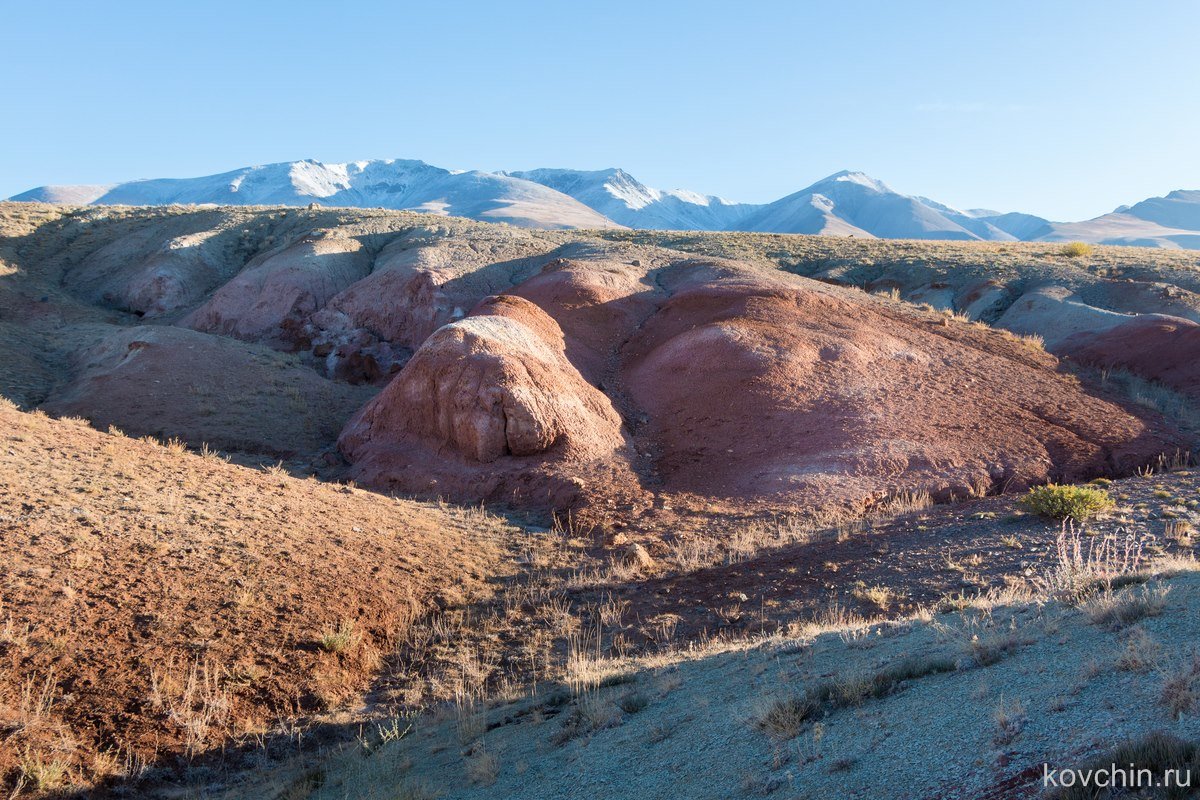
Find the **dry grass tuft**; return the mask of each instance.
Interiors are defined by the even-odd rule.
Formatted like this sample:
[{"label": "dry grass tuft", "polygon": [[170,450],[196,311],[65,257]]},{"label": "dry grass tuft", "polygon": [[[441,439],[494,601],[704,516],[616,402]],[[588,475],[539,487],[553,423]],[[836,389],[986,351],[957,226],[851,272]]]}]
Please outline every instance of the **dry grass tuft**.
[{"label": "dry grass tuft", "polygon": [[958,666],[953,659],[940,656],[911,657],[886,666],[876,672],[847,676],[818,685],[801,694],[787,696],[774,702],[758,719],[758,726],[774,738],[792,738],[818,713],[858,705],[868,700],[885,696],[900,689],[905,683],[929,676],[956,670]]},{"label": "dry grass tuft", "polygon": [[1114,534],[1086,538],[1081,530],[1069,519],[1063,521],[1056,538],[1053,563],[1048,570],[1034,581],[1040,592],[1047,596],[1072,601],[1080,601],[1101,586],[1113,586],[1120,582],[1139,577],[1143,564],[1144,540],[1120,529]]},{"label": "dry grass tuft", "polygon": [[1146,584],[1137,589],[1129,588],[1118,591],[1107,588],[1084,603],[1082,607],[1092,624],[1102,625],[1115,629],[1124,628],[1144,618],[1161,614],[1166,604],[1166,598],[1170,591],[1170,586]]},{"label": "dry grass tuft", "polygon": [[860,600],[871,603],[882,610],[888,609],[892,604],[894,593],[892,589],[884,585],[866,586],[857,586],[853,591],[853,595]]},{"label": "dry grass tuft", "polygon": [[1000,746],[1005,746],[1012,743],[1020,734],[1024,728],[1028,718],[1026,714],[1024,705],[1018,698],[1006,703],[1002,696],[1000,702],[994,713],[994,717],[997,729],[994,738],[994,743]]},{"label": "dry grass tuft", "polygon": [[192,758],[226,732],[231,718],[232,694],[222,686],[217,672],[210,663],[195,663],[181,676],[168,672],[151,671],[150,680],[151,686],[150,703],[152,707],[161,710],[182,731],[187,754]]},{"label": "dry grass tuft", "polygon": [[1165,678],[1160,693],[1160,703],[1167,708],[1174,719],[1195,709],[1200,698],[1197,691],[1200,680],[1200,654],[1193,653],[1190,659],[1176,669]]},{"label": "dry grass tuft", "polygon": [[496,755],[483,749],[478,749],[466,758],[466,774],[469,782],[474,785],[487,787],[495,783],[500,771],[500,762]]},{"label": "dry grass tuft", "polygon": [[318,639],[318,646],[326,652],[337,654],[343,654],[351,652],[362,643],[363,638],[354,621],[349,619],[342,619],[335,628],[328,628],[322,632]]},{"label": "dry grass tuft", "polygon": [[967,645],[967,651],[971,659],[978,665],[982,667],[990,666],[998,663],[1014,653],[1021,648],[1031,643],[1031,639],[1012,628],[982,636],[974,635]]},{"label": "dry grass tuft", "polygon": [[1158,665],[1161,659],[1162,649],[1158,642],[1140,625],[1129,629],[1124,635],[1124,646],[1117,656],[1115,663],[1116,668],[1122,671],[1139,673],[1150,671]]},{"label": "dry grass tuft", "polygon": [[772,738],[779,740],[789,740],[795,738],[819,709],[820,705],[815,696],[806,694],[789,696],[770,705],[759,717],[757,723],[759,728]]}]

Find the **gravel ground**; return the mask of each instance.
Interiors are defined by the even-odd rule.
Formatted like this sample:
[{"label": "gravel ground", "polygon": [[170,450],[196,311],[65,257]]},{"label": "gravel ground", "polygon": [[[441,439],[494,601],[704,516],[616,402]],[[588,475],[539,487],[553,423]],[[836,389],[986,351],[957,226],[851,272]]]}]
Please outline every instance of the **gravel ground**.
[{"label": "gravel ground", "polygon": [[[620,682],[560,704],[546,693],[488,710],[486,734],[470,735],[479,722],[452,717],[418,722],[412,735],[365,758],[356,754],[334,766],[313,798],[434,796],[450,798],[830,798],[951,798],[1035,796],[1040,790],[1042,763],[1066,768],[1119,742],[1159,729],[1187,738],[1200,737],[1200,722],[1188,712],[1175,719],[1161,701],[1164,681],[1188,665],[1200,627],[1200,574],[1185,573],[1117,591],[1165,598],[1161,611],[1120,627],[1093,623],[1087,606],[1026,602],[992,608],[968,608],[926,618],[706,654],[636,670]],[[950,663],[949,671],[906,680],[882,697],[818,713],[794,738],[771,738],[757,723],[776,700],[831,681],[843,683],[911,658],[922,664]],[[570,722],[583,716],[582,730],[570,736]]]}]

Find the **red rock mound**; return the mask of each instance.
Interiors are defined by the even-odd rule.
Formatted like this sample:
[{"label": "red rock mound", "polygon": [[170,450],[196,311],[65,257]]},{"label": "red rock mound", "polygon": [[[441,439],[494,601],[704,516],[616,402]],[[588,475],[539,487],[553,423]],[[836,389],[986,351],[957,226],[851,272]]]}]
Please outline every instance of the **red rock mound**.
[{"label": "red rock mound", "polygon": [[668,295],[646,275],[646,270],[631,263],[612,260],[578,261],[560,259],[548,265],[541,273],[513,288],[512,294],[528,299],[553,317],[563,331],[566,353],[572,364],[593,384],[600,384],[615,368],[619,348],[658,307]]},{"label": "red rock mound", "polygon": [[730,262],[677,261],[650,267],[609,257],[602,259],[564,259],[432,335],[390,386],[349,425],[339,444],[364,482],[462,498],[503,498],[546,509],[567,502],[642,503],[653,493],[796,507],[835,505],[860,508],[898,491],[926,489],[936,496],[1017,489],[1046,480],[1073,480],[1126,471],[1178,446],[1180,436],[1162,420],[1085,391],[1074,379],[1057,373],[1057,359],[1003,334],[809,281]]},{"label": "red rock mound", "polygon": [[890,313],[882,305],[835,295],[814,285],[786,287],[751,281],[724,281],[681,290],[649,321],[628,353],[622,385],[650,422],[646,434],[660,453],[659,472],[666,490],[724,497],[749,498],[769,496],[805,504],[869,502],[897,489],[927,489],[937,497],[974,490],[1017,489],[1054,478],[1072,480],[1132,468],[1169,447],[1170,436],[1110,402],[1084,394],[1073,382],[1053,372],[1051,358],[1040,364],[997,335],[956,324],[954,330]]},{"label": "red rock mound", "polygon": [[1099,333],[1087,333],[1074,336],[1064,342],[1062,350],[1078,360],[1102,367],[1120,367],[1164,384],[1196,398],[1200,398],[1200,325],[1188,320],[1160,315],[1145,315]]},{"label": "red rock mound", "polygon": [[346,426],[338,446],[355,465],[355,476],[364,482],[466,500],[490,499],[556,506],[572,504],[594,470],[621,472],[627,449],[620,418],[605,394],[586,382],[566,358],[562,331],[553,319],[530,302],[516,297],[496,297],[484,303],[472,317],[441,327],[419,349],[397,377]]}]

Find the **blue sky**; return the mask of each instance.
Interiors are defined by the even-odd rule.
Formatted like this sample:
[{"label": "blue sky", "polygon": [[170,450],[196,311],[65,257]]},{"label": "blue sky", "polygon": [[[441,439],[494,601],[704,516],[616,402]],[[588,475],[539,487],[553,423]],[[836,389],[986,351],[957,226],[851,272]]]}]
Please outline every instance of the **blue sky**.
[{"label": "blue sky", "polygon": [[771,201],[842,168],[861,169],[901,190],[958,206],[1030,211],[1056,219],[1082,219],[1176,188],[1200,188],[1200,69],[1196,57],[1200,2],[1172,2],[702,2],[385,2],[23,3],[0,1],[1,94],[7,107],[0,128],[0,197],[46,183],[80,183],[203,175],[247,165],[312,157],[326,162],[404,156],[451,168],[622,167],[651,186],[689,188],[747,202]]}]

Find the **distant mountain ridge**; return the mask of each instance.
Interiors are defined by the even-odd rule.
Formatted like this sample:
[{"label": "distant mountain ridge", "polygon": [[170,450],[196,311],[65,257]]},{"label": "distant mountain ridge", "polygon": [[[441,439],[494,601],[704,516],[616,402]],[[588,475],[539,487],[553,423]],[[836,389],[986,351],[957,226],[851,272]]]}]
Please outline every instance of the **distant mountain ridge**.
[{"label": "distant mountain ridge", "polygon": [[541,228],[615,227],[606,217],[574,199],[542,185],[496,173],[446,170],[414,160],[381,160],[331,164],[306,160],[251,167],[193,179],[153,179],[101,186],[45,186],[14,196],[12,200],[94,204],[156,205],[175,204],[266,205],[298,206],[313,203],[329,206],[405,209]]},{"label": "distant mountain ridge", "polygon": [[535,182],[569,195],[618,223],[631,228],[672,230],[677,229],[721,230],[732,229],[738,221],[760,205],[733,203],[722,198],[683,190],[661,190],[647,187],[621,169],[582,171],[566,169],[537,169],[529,171],[506,173],[511,176]]},{"label": "distant mountain ridge", "polygon": [[414,160],[379,160],[331,164],[308,160],[252,167],[191,179],[153,179],[106,185],[42,186],[9,199],[74,204],[129,204],[319,205],[404,209],[540,228],[585,228],[618,227],[672,230],[720,230],[888,238],[1007,241],[1086,241],[1108,244],[1200,249],[1200,190],[1181,190],[1122,207],[1109,214],[1081,222],[1054,222],[1031,214],[973,209],[963,211],[924,197],[900,193],[863,172],[841,171],[769,204],[747,204],[686,190],[662,190],[646,186],[622,169],[582,170],[545,168],[510,172],[452,171]]}]

